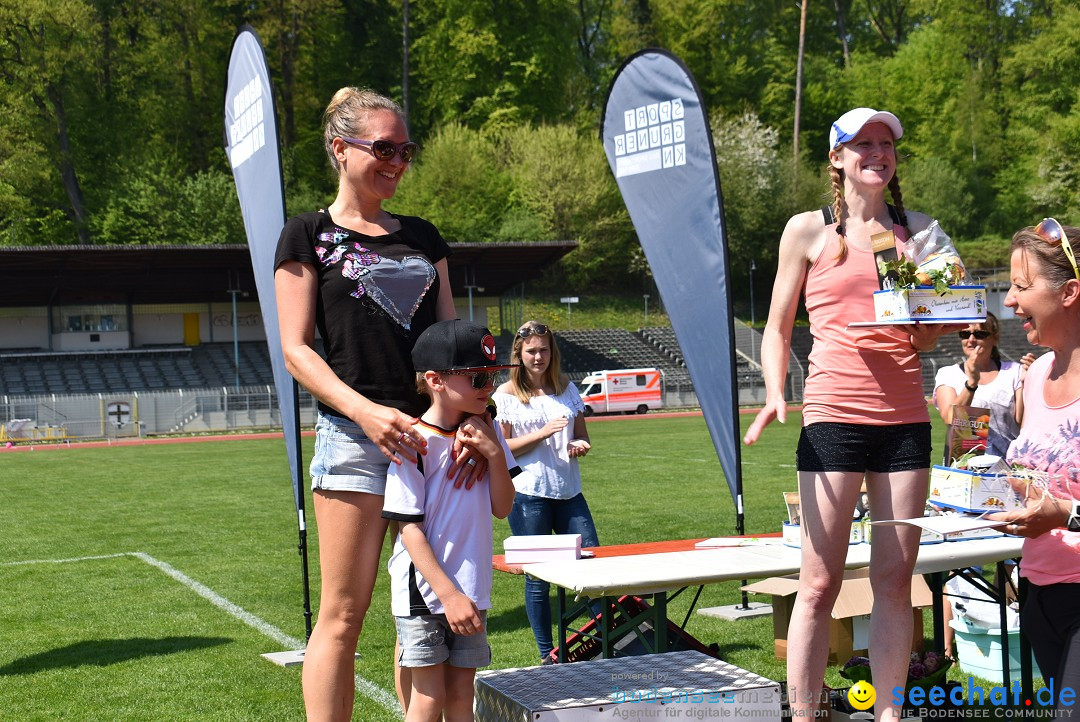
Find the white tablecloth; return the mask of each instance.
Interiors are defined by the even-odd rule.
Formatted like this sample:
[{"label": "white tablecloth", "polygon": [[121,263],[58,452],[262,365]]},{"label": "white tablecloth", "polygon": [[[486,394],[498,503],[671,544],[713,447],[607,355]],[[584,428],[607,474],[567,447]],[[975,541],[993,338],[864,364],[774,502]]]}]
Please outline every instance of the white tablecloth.
[{"label": "white tablecloth", "polygon": [[[561,587],[579,596],[590,597],[652,594],[692,586],[735,580],[745,580],[799,573],[801,550],[779,544],[758,546],[733,547],[615,557],[588,558],[570,561],[536,563],[523,566],[526,573]],[[1023,538],[1003,536],[989,539],[977,539],[921,545],[915,569],[916,573],[940,572],[992,563],[1020,556]],[[846,565],[850,569],[866,567],[870,561],[870,544],[850,545]]]}]

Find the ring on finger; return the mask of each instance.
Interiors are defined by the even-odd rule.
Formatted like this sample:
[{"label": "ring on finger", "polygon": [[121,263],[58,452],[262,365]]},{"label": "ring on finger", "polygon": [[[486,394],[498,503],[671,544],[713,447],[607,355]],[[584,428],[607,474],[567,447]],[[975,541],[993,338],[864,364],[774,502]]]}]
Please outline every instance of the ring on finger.
[{"label": "ring on finger", "polygon": [[469,458],[466,463],[471,467],[475,467],[477,464],[477,462],[475,458]]},{"label": "ring on finger", "polygon": [[398,439],[398,444],[402,443],[406,436],[406,432],[402,431]]}]

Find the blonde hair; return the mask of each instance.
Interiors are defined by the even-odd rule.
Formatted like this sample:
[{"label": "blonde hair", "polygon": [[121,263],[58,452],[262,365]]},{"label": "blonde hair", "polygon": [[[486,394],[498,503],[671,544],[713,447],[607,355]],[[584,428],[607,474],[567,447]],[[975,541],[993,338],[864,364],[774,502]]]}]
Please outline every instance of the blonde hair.
[{"label": "blonde hair", "polygon": [[[1025,255],[1036,259],[1040,267],[1039,273],[1051,284],[1054,289],[1059,289],[1069,281],[1076,279],[1076,274],[1060,243],[1053,244],[1035,232],[1035,227],[1029,226],[1018,231],[1013,235],[1011,250],[1021,249]],[[1080,247],[1080,228],[1061,225],[1071,246],[1075,248]]]},{"label": "blonde hair", "polygon": [[[524,404],[529,404],[533,394],[536,389],[522,363],[521,354],[524,343],[535,335],[524,338],[515,333],[511,351],[510,362],[513,366],[510,371],[509,381],[512,393]],[[545,335],[549,343],[551,358],[548,366],[544,374],[543,385],[552,387],[556,394],[561,394],[568,385],[568,379],[561,373],[561,357],[554,334],[549,326]],[[535,320],[530,320],[522,324],[520,328],[532,327],[538,325],[547,325]]]},{"label": "blonde hair", "polygon": [[393,100],[372,90],[348,86],[337,90],[323,114],[324,144],[330,163],[335,172],[340,172],[340,164],[333,150],[332,142],[335,138],[363,136],[366,132],[366,121],[372,114],[382,111],[394,112],[405,122],[404,110]]},{"label": "blonde hair", "polygon": [[[846,204],[843,191],[844,172],[829,163],[828,168],[831,183],[832,197],[831,207],[834,219],[837,225],[839,248],[836,258],[840,262],[846,257],[847,251],[844,226],[844,218],[846,214]],[[892,200],[892,204],[896,209],[901,224],[910,238],[910,231],[907,226],[906,212],[903,203],[898,175],[895,171],[888,185]],[[841,148],[845,144],[841,144],[836,147]]]}]

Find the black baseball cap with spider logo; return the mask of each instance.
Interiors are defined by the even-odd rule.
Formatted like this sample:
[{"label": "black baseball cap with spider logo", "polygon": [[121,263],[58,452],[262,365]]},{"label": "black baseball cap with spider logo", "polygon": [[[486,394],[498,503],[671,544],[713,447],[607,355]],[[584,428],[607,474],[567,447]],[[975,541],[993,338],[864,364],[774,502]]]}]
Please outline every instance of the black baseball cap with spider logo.
[{"label": "black baseball cap with spider logo", "polygon": [[418,371],[482,370],[489,371],[513,368],[512,366],[497,363],[496,345],[494,337],[487,328],[464,320],[456,319],[437,322],[423,331],[416,341],[412,351],[413,366]]}]

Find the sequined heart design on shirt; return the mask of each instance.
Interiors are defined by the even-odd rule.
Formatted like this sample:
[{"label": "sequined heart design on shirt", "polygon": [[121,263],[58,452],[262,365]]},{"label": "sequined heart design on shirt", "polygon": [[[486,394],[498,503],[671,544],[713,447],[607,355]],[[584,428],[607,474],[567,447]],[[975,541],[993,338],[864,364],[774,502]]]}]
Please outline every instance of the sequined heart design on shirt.
[{"label": "sequined heart design on shirt", "polygon": [[363,288],[363,293],[377,303],[387,314],[404,328],[410,330],[412,318],[436,277],[436,270],[428,260],[422,257],[408,256],[397,262],[384,256],[377,264],[363,268],[360,272],[358,282]]}]

